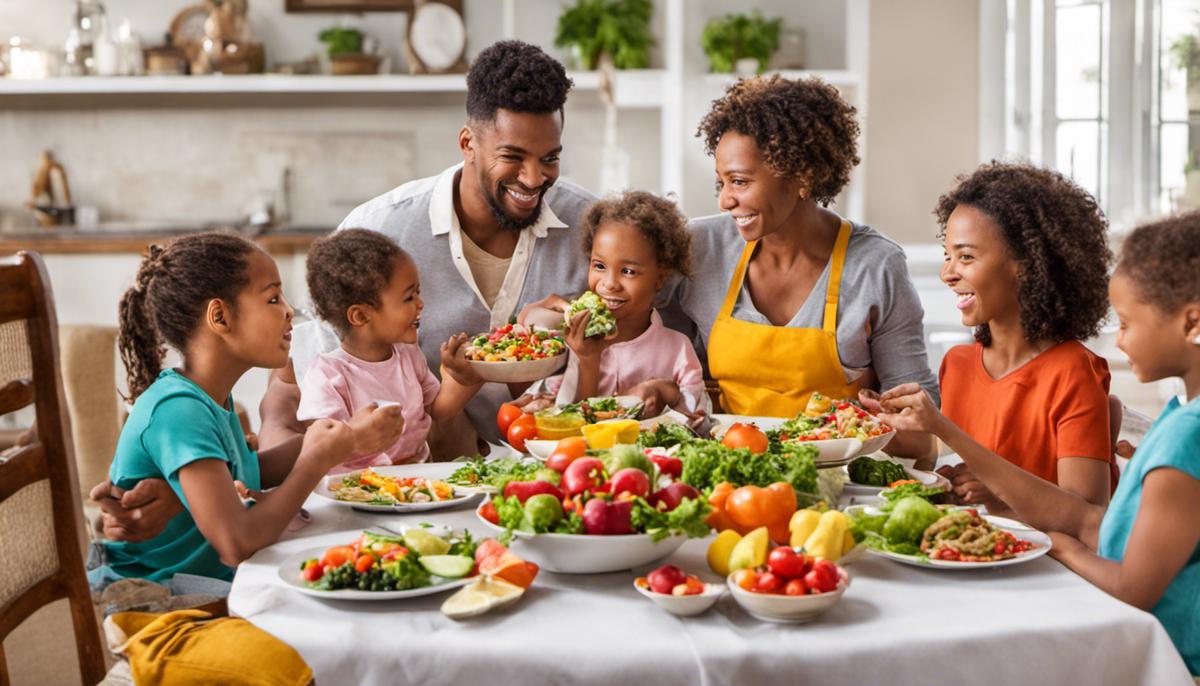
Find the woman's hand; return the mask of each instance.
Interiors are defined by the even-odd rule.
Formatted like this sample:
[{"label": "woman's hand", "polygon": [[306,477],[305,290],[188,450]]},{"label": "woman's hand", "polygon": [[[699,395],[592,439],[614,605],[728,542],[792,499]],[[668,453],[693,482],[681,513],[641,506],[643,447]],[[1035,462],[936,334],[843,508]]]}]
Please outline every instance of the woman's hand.
[{"label": "woman's hand", "polygon": [[318,419],[311,424],[304,437],[298,461],[311,461],[318,465],[322,472],[327,472],[343,462],[353,453],[356,446],[356,434],[346,422],[329,419]]},{"label": "woman's hand", "polygon": [[956,504],[971,505],[983,505],[988,507],[989,511],[995,508],[1006,509],[1004,505],[970,469],[964,462],[956,465],[945,466],[937,470],[939,474],[947,478],[951,484],[951,496]]},{"label": "woman's hand", "polygon": [[458,354],[469,338],[464,332],[451,337],[440,347],[441,365],[444,374],[448,374],[459,384],[468,387],[472,387],[480,385],[484,382],[465,357]]},{"label": "woman's hand", "polygon": [[584,311],[575,315],[567,326],[564,338],[566,344],[578,358],[580,364],[598,364],[600,356],[603,351],[617,335],[616,330],[608,337],[594,336],[589,337],[585,335],[586,329],[591,316],[590,311]]},{"label": "woman's hand", "polygon": [[515,405],[527,413],[533,413],[543,409],[554,407],[556,404],[556,397],[548,394],[529,394],[527,393],[512,401],[511,404]]},{"label": "woman's hand", "polygon": [[[403,431],[404,423],[401,405],[390,405],[380,408],[375,401],[356,411],[347,423],[352,432],[353,440],[353,454],[371,454],[385,451],[398,441]],[[305,433],[305,446],[309,439]]]},{"label": "woman's hand", "polygon": [[530,327],[539,326],[545,328],[557,328],[563,321],[563,314],[569,305],[568,300],[556,294],[552,294],[539,301],[525,305],[519,312],[517,316],[517,323]]},{"label": "woman's hand", "polygon": [[897,430],[925,432],[938,435],[945,419],[928,394],[917,383],[906,383],[889,390],[880,395],[878,401],[880,411],[876,414],[880,420]]}]

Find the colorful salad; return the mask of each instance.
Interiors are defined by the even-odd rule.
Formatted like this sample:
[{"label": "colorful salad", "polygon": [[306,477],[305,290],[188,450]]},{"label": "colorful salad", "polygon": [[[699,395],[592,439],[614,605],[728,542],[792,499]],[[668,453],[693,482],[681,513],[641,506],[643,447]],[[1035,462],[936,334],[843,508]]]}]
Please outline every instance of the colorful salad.
[{"label": "colorful salad", "polygon": [[616,331],[616,323],[613,314],[597,294],[589,290],[585,292],[578,298],[570,303],[564,313],[564,319],[567,324],[580,312],[589,311],[591,315],[585,330],[585,337],[598,336],[607,336]]},{"label": "colorful salad", "polygon": [[562,338],[553,332],[541,330],[534,330],[518,324],[509,324],[496,328],[493,332],[476,335],[464,350],[468,360],[484,362],[511,362],[539,360],[557,356],[565,353],[566,347]]},{"label": "colorful salad", "polygon": [[768,435],[784,441],[806,441],[851,438],[865,440],[891,432],[891,427],[883,424],[864,410],[847,401],[833,401],[815,392],[810,398],[805,411]]},{"label": "colorful salad", "polygon": [[468,529],[444,539],[421,528],[409,529],[403,536],[393,536],[366,531],[350,544],[330,547],[322,557],[303,561],[300,570],[304,581],[309,587],[321,590],[355,589],[369,591],[396,591],[434,585],[442,580],[462,578],[471,574],[475,564],[474,555],[476,546]]},{"label": "colorful salad", "polygon": [[523,481],[533,479],[544,469],[544,465],[539,461],[520,458],[502,458],[488,461],[480,455],[466,462],[446,478],[447,482],[456,486],[471,487],[490,487],[501,491],[509,481]]},{"label": "colorful salad", "polygon": [[1037,548],[1035,543],[1018,539],[1009,532],[1001,530],[987,521],[973,508],[953,512],[942,517],[925,530],[920,545],[921,552],[932,559],[950,561],[973,562],[987,562],[1012,558],[1018,554]]},{"label": "colorful salad", "polygon": [[352,502],[386,505],[436,502],[454,499],[456,495],[452,486],[444,482],[421,477],[393,477],[382,475],[370,469],[345,475],[340,482],[330,485],[329,489],[337,500]]}]

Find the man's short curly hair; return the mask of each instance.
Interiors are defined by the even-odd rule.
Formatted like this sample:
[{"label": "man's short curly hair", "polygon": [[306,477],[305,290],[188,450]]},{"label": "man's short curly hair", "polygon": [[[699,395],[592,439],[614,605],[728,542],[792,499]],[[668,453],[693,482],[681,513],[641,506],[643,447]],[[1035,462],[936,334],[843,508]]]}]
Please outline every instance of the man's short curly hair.
[{"label": "man's short curly hair", "polygon": [[536,46],[516,40],[508,40],[495,43],[478,54],[467,76],[467,90],[466,109],[470,120],[478,122],[493,122],[498,108],[515,112],[543,114],[561,112],[573,82],[567,76],[563,65]]},{"label": "man's short curly hair", "polygon": [[628,191],[596,201],[588,207],[583,216],[583,247],[585,255],[590,256],[596,234],[602,224],[608,222],[623,223],[634,227],[652,243],[660,267],[686,276],[691,274],[691,237],[686,226],[686,219],[673,201],[644,191]]},{"label": "man's short curly hair", "polygon": [[1200,211],[1191,211],[1141,226],[1128,235],[1122,245],[1117,272],[1129,277],[1134,285],[1138,299],[1154,306],[1166,314],[1172,314],[1189,303],[1200,302]]},{"label": "man's short curly hair", "polygon": [[390,281],[397,265],[411,258],[391,239],[379,232],[363,229],[344,229],[314,241],[307,256],[306,281],[317,315],[336,329],[342,338],[351,330],[346,314],[351,305],[358,304],[380,307],[379,295]]},{"label": "man's short curly hair", "polygon": [[[992,161],[957,179],[957,186],[939,198],[934,213],[941,228],[938,239],[945,240],[947,222],[952,212],[960,205],[970,206],[988,215],[999,227],[1010,255],[1019,265],[1018,297],[1021,325],[1028,341],[1081,341],[1096,336],[1108,312],[1107,284],[1112,255],[1108,245],[1107,221],[1097,202],[1088,192],[1058,172],[1026,164]],[[975,338],[987,346],[992,340],[986,323],[975,330]]]},{"label": "man's short curly hair", "polygon": [[729,87],[724,96],[715,102],[700,124],[696,135],[704,139],[707,154],[713,155],[722,136],[731,131],[753,138],[767,163],[780,177],[801,179],[813,200],[827,206],[849,182],[851,171],[860,161],[857,151],[857,140],[860,133],[856,109],[844,100],[836,88],[815,77],[794,81],[775,75],[741,80]]}]

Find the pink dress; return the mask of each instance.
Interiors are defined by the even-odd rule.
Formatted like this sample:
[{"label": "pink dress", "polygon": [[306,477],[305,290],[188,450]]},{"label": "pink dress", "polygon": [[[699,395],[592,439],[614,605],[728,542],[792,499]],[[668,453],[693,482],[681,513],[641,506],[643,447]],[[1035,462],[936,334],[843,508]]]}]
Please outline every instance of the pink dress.
[{"label": "pink dress", "polygon": [[426,440],[431,424],[431,419],[426,409],[435,399],[440,388],[439,382],[430,370],[419,348],[414,344],[395,344],[393,356],[381,362],[367,362],[351,355],[341,348],[318,356],[309,367],[300,384],[301,396],[297,416],[300,421],[327,418],[347,421],[357,409],[375,401],[401,404],[404,421],[403,433],[397,443],[383,453],[354,455],[330,472],[335,473],[357,470],[364,467],[429,461],[430,452]]},{"label": "pink dress", "polygon": [[[641,382],[656,379],[670,379],[678,385],[687,412],[694,413],[707,407],[702,368],[691,341],[687,336],[664,326],[658,311],[652,311],[650,328],[633,340],[614,344],[603,350],[600,359],[600,378],[598,391],[601,396],[624,394]],[[578,359],[571,352],[565,373],[545,380],[545,390],[557,395],[556,402],[561,405],[575,402],[578,376]]]}]

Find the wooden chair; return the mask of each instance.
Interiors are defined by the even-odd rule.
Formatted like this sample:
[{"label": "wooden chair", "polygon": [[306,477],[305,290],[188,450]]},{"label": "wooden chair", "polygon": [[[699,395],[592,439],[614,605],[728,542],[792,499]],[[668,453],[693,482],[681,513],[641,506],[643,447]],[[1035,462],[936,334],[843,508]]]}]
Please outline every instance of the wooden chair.
[{"label": "wooden chair", "polygon": [[[39,608],[64,597],[69,602],[83,684],[94,685],[105,677],[103,650],[84,567],[85,533],[69,421],[64,403],[58,356],[57,327],[54,303],[46,270],[38,254],[19,252],[14,256],[0,258],[0,416],[32,404],[36,412],[37,436],[34,442],[13,452],[0,465],[0,589],[0,642]],[[6,660],[0,643],[0,686],[9,684]]]}]

